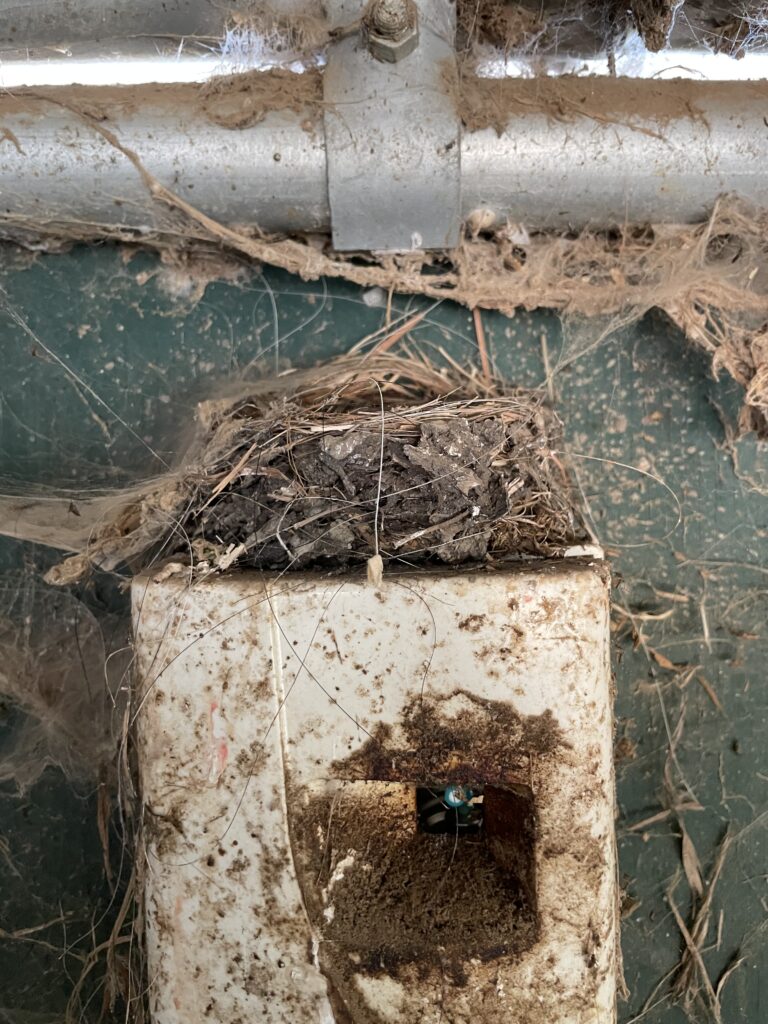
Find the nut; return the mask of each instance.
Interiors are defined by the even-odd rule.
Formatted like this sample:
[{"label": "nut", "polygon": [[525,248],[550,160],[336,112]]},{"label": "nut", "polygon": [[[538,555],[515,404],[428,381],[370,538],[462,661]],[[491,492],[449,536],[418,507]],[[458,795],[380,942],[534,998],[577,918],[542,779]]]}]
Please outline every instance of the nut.
[{"label": "nut", "polygon": [[368,10],[365,20],[368,49],[375,59],[392,63],[398,62],[416,49],[419,37],[418,30],[417,10],[413,0],[374,0]]}]

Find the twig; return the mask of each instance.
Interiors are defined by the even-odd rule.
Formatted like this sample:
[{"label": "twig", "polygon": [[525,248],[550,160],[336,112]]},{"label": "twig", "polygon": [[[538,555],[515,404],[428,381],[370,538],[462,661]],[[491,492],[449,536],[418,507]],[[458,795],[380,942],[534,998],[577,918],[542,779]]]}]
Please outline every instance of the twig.
[{"label": "twig", "polygon": [[686,811],[701,811],[705,809],[699,803],[686,803],[678,806],[674,809],[668,808],[632,824],[626,827],[628,832],[636,832],[643,831],[651,825],[661,822],[669,818],[673,814]]},{"label": "twig", "polygon": [[399,327],[389,333],[379,342],[372,348],[370,354],[381,354],[387,352],[411,330],[421,322],[430,310],[425,310],[412,317]]},{"label": "twig", "polygon": [[726,713],[722,704],[714,688],[704,676],[699,672],[697,672],[694,677],[704,690],[711,701],[723,717],[726,717]]},{"label": "twig", "polygon": [[442,529],[451,527],[467,519],[467,512],[463,511],[455,516],[448,519],[419,530],[408,536],[399,540],[392,545],[394,550],[398,550],[412,541],[428,535]]},{"label": "twig", "polygon": [[379,393],[381,418],[380,454],[376,497],[374,513],[374,555],[367,562],[367,574],[369,582],[377,588],[381,586],[383,574],[383,561],[379,548],[379,514],[382,486],[385,443],[385,413],[383,391],[378,381],[371,378]]},{"label": "twig", "polygon": [[668,901],[684,940],[686,948],[681,958],[678,973],[672,989],[672,995],[681,1000],[689,1007],[697,993],[692,979],[697,972],[701,975],[701,979],[709,1001],[709,1008],[716,1022],[720,1022],[720,1007],[718,995],[713,987],[701,955],[701,948],[705,940],[709,926],[711,909],[715,891],[728,853],[735,838],[728,832],[719,846],[710,876],[705,886],[704,897],[693,914],[690,927],[685,924],[672,898],[677,881],[673,882],[667,895]]},{"label": "twig", "polygon": [[[705,990],[708,997],[711,1011],[717,1024],[721,1024],[721,1018],[718,999],[700,952],[675,903],[673,897],[675,882],[667,893],[667,901],[683,938],[690,960],[698,970]],[[691,995],[690,991],[686,991],[686,1001],[690,1001]]]},{"label": "twig", "polygon": [[204,511],[210,504],[230,483],[236,479],[239,474],[246,465],[251,456],[259,445],[258,438],[246,451],[233,468],[219,482],[213,490],[207,502],[201,507],[200,512]]},{"label": "twig", "polygon": [[545,372],[545,383],[550,404],[554,405],[555,401],[554,387],[551,367],[549,357],[548,345],[546,332],[542,331],[540,337],[543,363]]},{"label": "twig", "polygon": [[379,514],[382,486],[385,443],[385,414],[383,393],[380,385],[377,380],[372,380],[379,393],[381,416],[381,429],[379,466],[374,518],[374,531],[375,555],[379,557]]},{"label": "twig", "polygon": [[746,956],[740,955],[738,951],[733,957],[720,976],[715,987],[715,994],[719,1002],[723,989],[734,972],[747,960]]},{"label": "twig", "polygon": [[489,384],[491,380],[491,372],[481,312],[479,307],[473,308],[473,318],[475,331],[480,357],[482,372],[484,379]]}]

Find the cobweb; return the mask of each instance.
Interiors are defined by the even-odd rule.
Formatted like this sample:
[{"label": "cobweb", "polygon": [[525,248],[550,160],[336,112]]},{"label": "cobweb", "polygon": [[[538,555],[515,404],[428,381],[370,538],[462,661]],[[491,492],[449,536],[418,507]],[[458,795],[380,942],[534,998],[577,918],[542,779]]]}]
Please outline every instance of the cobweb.
[{"label": "cobweb", "polygon": [[98,779],[113,762],[115,743],[112,730],[113,715],[121,710],[114,680],[109,678],[110,669],[119,674],[123,666],[117,657],[108,662],[103,629],[111,624],[101,622],[74,594],[52,588],[28,574],[19,572],[0,576],[0,692],[23,712],[23,717],[0,761],[0,781],[14,780],[22,791],[27,791],[49,766],[56,766],[77,783],[86,784]]}]

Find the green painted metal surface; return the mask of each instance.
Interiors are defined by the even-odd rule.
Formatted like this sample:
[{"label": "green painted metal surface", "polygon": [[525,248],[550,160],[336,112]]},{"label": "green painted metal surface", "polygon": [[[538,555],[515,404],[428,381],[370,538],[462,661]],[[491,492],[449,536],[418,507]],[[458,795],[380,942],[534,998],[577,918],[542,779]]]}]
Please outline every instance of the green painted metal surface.
[{"label": "green painted metal surface", "polygon": [[[679,800],[702,807],[681,814],[707,878],[725,833],[732,837],[714,899],[704,958],[714,984],[729,965],[744,957],[721,991],[724,1024],[766,1020],[766,823],[766,659],[768,649],[768,452],[748,438],[729,448],[725,439],[738,409],[739,391],[733,383],[712,380],[708,365],[662,318],[653,316],[580,355],[564,338],[557,317],[543,312],[513,318],[483,314],[488,345],[500,372],[513,383],[540,387],[553,367],[550,382],[596,535],[608,550],[616,572],[616,634],[618,817],[622,881],[628,893],[622,940],[629,997],[620,1009],[620,1021],[679,1022],[687,1017],[667,999],[665,979],[679,960],[683,943],[666,895],[679,875],[673,899],[687,920],[691,898],[682,865],[680,829],[665,794],[665,764]],[[0,291],[0,472],[6,485],[120,485],[171,463],[198,399],[214,396],[228,379],[317,362],[343,350],[382,324],[385,311],[352,286],[300,282],[278,272],[245,272],[237,283],[212,283],[198,302],[179,294],[186,284],[147,254],[131,258],[107,246],[29,260],[7,251]],[[35,1024],[61,1019],[83,953],[107,934],[117,906],[103,877],[94,784],[74,788],[53,768],[22,796],[9,781],[0,793],[0,1020]],[[409,342],[429,353],[441,347],[464,360],[478,356],[471,316],[457,306],[395,298],[395,311],[430,309]],[[8,540],[0,549],[5,600],[28,586],[29,573],[53,562],[52,552]],[[98,576],[78,592],[92,608],[119,607],[124,598],[112,580]],[[23,716],[7,702],[0,704],[0,759],[11,745]],[[84,1017],[97,1019],[103,1000],[96,987]],[[57,922],[25,936],[21,932],[58,918]],[[690,669],[667,670],[665,659]]]}]

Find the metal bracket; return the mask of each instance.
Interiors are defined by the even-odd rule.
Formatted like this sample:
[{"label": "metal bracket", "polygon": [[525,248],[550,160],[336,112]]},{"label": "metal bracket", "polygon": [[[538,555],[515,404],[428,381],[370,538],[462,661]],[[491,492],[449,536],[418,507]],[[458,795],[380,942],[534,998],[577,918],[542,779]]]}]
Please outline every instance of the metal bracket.
[{"label": "metal bracket", "polygon": [[[411,250],[454,247],[458,242],[460,221],[460,123],[450,91],[450,75],[455,66],[455,6],[452,0],[418,0],[418,46],[394,63],[374,58],[366,44],[363,30],[331,44],[324,76],[324,117],[333,243],[337,250]],[[363,16],[363,4],[340,0],[329,11],[332,23],[348,25]]]}]

